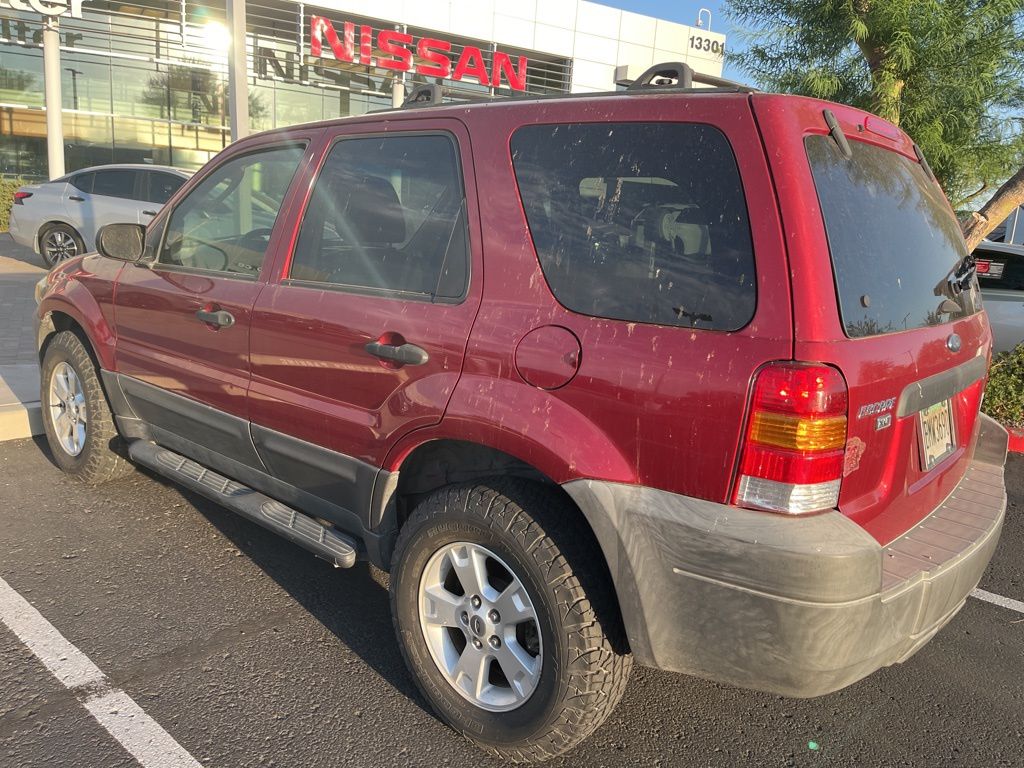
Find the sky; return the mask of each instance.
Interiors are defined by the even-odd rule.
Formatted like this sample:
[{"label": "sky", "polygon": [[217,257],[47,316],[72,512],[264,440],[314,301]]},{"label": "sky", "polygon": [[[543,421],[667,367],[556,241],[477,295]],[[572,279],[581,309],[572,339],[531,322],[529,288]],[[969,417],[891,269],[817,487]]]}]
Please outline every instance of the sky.
[{"label": "sky", "polygon": [[[706,0],[702,2],[667,2],[663,0],[592,0],[602,4],[642,14],[690,25],[695,25],[700,8],[710,9],[712,16],[711,31],[727,34],[727,46],[735,45],[739,41],[731,33],[730,25],[722,8],[725,3],[714,0]],[[732,79],[745,81],[744,74],[727,65],[722,76]]]}]

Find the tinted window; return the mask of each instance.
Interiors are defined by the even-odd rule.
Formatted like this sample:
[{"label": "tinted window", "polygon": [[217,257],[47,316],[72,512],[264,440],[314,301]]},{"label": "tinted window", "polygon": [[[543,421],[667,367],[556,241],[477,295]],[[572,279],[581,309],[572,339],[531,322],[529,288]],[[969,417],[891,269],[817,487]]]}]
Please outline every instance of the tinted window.
[{"label": "tinted window", "polygon": [[95,174],[90,172],[90,173],[77,174],[70,178],[70,183],[79,190],[84,192],[91,193],[93,189],[93,183]]},{"label": "tinted window", "polygon": [[161,263],[188,268],[228,272],[255,277],[259,272],[274,224],[293,176],[305,150],[302,146],[289,146],[256,152],[228,160],[211,171],[174,209],[170,216],[159,259]]},{"label": "tinted window", "polygon": [[95,172],[95,177],[92,190],[93,194],[124,198],[135,198],[135,183],[138,172],[134,170],[120,169],[118,170],[107,170]]},{"label": "tinted window", "polygon": [[530,230],[545,275],[556,298],[569,309],[584,314],[640,322],[723,330],[739,330],[753,317],[756,301],[754,260],[747,211],[735,158],[723,133],[708,125],[664,123],[604,123],[523,127],[512,138],[513,162]]},{"label": "tinted window", "polygon": [[977,282],[971,280],[962,292],[947,281],[966,252],[961,230],[940,189],[927,175],[920,164],[900,154],[858,141],[850,141],[853,157],[847,161],[829,136],[812,136],[805,143],[825,223],[843,321],[849,337],[870,336],[943,323],[978,311]]},{"label": "tinted window", "polygon": [[334,145],[319,176],[297,242],[290,275],[292,279],[453,298],[464,294],[467,272],[466,223],[464,212],[464,194],[455,147],[451,138],[439,135],[411,135],[345,139]]},{"label": "tinted window", "polygon": [[1024,247],[1018,247],[1016,253],[985,249],[984,243],[974,251],[973,255],[977,264],[977,274],[981,289],[999,289],[1019,291],[1024,291]]},{"label": "tinted window", "polygon": [[162,204],[167,202],[174,193],[181,187],[185,180],[184,178],[167,173],[159,172],[147,172],[149,178],[148,193],[145,197],[146,201]]}]

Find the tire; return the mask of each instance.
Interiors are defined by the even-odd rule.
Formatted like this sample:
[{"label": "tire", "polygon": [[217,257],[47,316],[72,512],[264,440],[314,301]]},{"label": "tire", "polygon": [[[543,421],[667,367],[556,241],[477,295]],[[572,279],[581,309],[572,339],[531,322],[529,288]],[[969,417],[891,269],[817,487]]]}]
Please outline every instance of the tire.
[{"label": "tire", "polygon": [[97,485],[131,472],[132,465],[119,455],[120,440],[92,358],[82,340],[73,331],[62,331],[55,335],[46,348],[41,367],[41,383],[40,392],[44,430],[54,461],[66,474],[88,485]]},{"label": "tire", "polygon": [[[510,477],[489,482],[445,487],[423,500],[401,530],[393,557],[390,593],[392,613],[403,656],[419,688],[443,721],[490,753],[515,762],[539,762],[566,752],[588,737],[613,711],[624,692],[632,666],[611,581],[603,557],[592,537],[579,531],[579,514],[564,496],[539,484]],[[482,597],[478,606],[468,594],[459,575],[475,557],[484,559]],[[514,604],[505,597],[516,589],[514,579],[524,588],[513,612],[536,617],[516,624],[507,617],[494,625],[483,619]],[[488,671],[474,677],[487,681],[482,688],[460,672],[463,667]],[[495,661],[504,648],[500,663],[476,661],[490,654],[492,647]],[[477,638],[484,649],[466,657]],[[511,668],[517,683],[514,688],[505,668]]]},{"label": "tire", "polygon": [[43,227],[39,235],[39,250],[46,265],[51,268],[57,264],[85,252],[85,243],[77,231],[69,225],[61,223],[54,223]]}]

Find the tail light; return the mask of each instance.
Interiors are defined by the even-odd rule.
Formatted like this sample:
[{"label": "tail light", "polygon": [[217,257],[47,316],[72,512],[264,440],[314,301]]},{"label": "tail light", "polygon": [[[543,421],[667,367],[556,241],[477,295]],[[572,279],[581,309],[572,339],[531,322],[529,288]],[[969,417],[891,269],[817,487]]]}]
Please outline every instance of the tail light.
[{"label": "tail light", "polygon": [[32,197],[33,193],[29,192],[22,191],[18,191],[14,193],[14,204],[19,205],[23,205],[25,199]]},{"label": "tail light", "polygon": [[832,509],[837,506],[843,469],[847,429],[848,392],[845,380],[837,369],[822,364],[778,363],[761,369],[755,382],[753,402],[742,450],[739,478],[733,503],[743,507],[797,515]]}]

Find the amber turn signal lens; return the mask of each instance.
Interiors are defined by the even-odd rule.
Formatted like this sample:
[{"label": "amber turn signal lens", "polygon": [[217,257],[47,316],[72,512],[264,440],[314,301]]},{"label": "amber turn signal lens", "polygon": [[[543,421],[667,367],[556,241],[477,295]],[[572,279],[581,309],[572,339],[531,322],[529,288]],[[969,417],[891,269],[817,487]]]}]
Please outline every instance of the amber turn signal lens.
[{"label": "amber turn signal lens", "polygon": [[830,450],[841,448],[845,445],[847,420],[845,416],[828,417],[815,419],[762,411],[754,414],[749,437],[753,442],[804,452],[812,452]]}]

